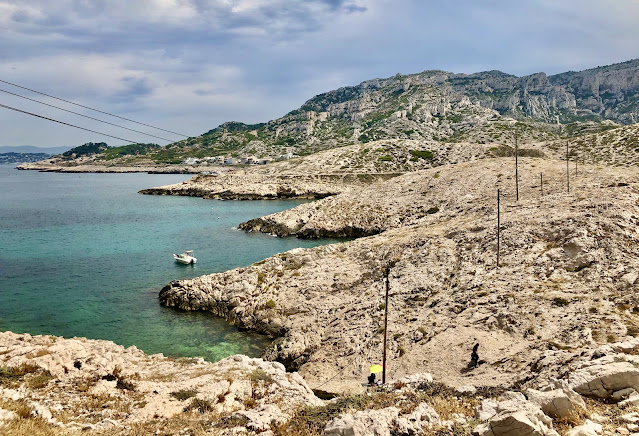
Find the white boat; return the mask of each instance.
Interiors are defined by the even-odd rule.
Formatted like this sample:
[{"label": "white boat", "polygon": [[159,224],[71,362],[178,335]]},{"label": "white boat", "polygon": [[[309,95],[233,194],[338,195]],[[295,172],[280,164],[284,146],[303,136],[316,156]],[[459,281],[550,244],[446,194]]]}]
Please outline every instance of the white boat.
[{"label": "white boat", "polygon": [[181,254],[173,254],[174,259],[179,263],[186,264],[194,264],[198,261],[197,260],[193,255],[193,250],[188,250]]}]

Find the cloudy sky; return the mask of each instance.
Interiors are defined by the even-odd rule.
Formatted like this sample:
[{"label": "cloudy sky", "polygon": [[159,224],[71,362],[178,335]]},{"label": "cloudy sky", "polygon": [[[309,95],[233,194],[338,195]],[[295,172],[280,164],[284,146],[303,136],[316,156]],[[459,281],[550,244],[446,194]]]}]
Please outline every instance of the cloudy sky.
[{"label": "cloudy sky", "polygon": [[[196,136],[226,121],[261,122],[282,116],[316,94],[373,78],[436,69],[465,73],[496,69],[519,76],[541,71],[550,74],[611,64],[639,57],[639,0],[446,0],[0,0],[0,79],[188,136]],[[90,141],[121,145],[127,142],[65,126],[0,107],[0,145],[75,146]],[[0,92],[1,104],[134,141],[167,144],[161,140],[120,129]],[[175,141],[179,136],[126,122],[52,99],[0,82],[1,89]]]}]

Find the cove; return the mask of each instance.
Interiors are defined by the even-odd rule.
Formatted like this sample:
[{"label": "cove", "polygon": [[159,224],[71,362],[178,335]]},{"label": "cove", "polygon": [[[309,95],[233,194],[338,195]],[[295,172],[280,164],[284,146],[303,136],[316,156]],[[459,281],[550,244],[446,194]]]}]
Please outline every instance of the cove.
[{"label": "cove", "polygon": [[[264,336],[239,330],[208,313],[179,311],[159,306],[157,295],[162,286],[175,279],[185,279],[248,265],[274,254],[298,247],[310,247],[333,242],[280,238],[257,233],[245,233],[235,228],[240,222],[293,207],[302,202],[293,200],[223,201],[186,197],[139,195],[137,190],[188,180],[188,175],[115,174],[66,174],[16,170],[6,165],[0,165],[0,331],[10,330],[14,332],[110,340],[127,347],[133,345],[148,353],[162,353],[168,356],[201,357],[213,361],[238,353],[257,356],[269,341]],[[192,248],[199,262],[193,266],[178,265],[172,258],[172,253],[179,253]]]}]

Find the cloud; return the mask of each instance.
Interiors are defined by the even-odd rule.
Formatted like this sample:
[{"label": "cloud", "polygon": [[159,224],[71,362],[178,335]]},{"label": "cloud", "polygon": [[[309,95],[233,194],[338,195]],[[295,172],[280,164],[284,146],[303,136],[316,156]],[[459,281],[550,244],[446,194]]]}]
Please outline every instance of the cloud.
[{"label": "cloud", "polygon": [[[171,130],[200,134],[227,120],[259,122],[282,116],[316,94],[373,78],[436,69],[467,73],[496,69],[519,76],[545,70],[549,74],[570,70],[578,70],[639,57],[638,36],[639,1],[633,0],[598,1],[582,0],[513,2],[508,0],[431,2],[419,0],[145,0],[0,0],[0,78],[133,118],[161,123]],[[67,137],[69,141],[98,140],[95,136],[81,132],[71,133],[68,127],[30,128],[34,120],[20,122],[11,114],[11,122],[2,126],[4,141],[37,145]]]}]

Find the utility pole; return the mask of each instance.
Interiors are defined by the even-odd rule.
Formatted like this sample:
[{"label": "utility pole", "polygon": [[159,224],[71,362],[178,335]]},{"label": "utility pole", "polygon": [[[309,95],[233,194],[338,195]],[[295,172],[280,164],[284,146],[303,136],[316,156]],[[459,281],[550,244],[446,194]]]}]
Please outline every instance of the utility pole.
[{"label": "utility pole", "polygon": [[382,384],[385,384],[386,380],[386,374],[387,336],[388,307],[389,293],[389,277],[390,267],[387,266],[385,269],[385,286],[386,290],[385,295],[385,305],[384,328],[384,342],[383,349],[382,380]]},{"label": "utility pole", "polygon": [[518,135],[516,131],[515,133],[515,162],[516,166],[515,171],[516,191],[516,200],[519,201],[518,177]]},{"label": "utility pole", "polygon": [[567,140],[566,145],[566,158],[567,178],[567,189],[568,193],[570,192],[569,175],[569,143]]},{"label": "utility pole", "polygon": [[500,265],[500,189],[498,189],[497,192],[497,267],[501,266]]}]

